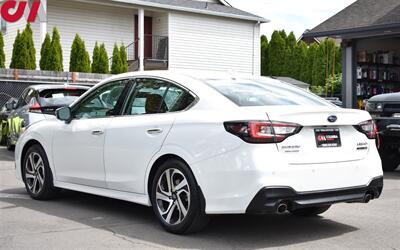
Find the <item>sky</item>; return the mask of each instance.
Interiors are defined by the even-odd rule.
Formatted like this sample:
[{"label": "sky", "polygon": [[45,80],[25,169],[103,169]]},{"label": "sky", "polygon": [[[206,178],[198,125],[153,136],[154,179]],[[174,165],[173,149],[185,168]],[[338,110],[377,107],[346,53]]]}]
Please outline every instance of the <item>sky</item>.
[{"label": "sky", "polygon": [[274,30],[278,30],[285,29],[288,34],[292,30],[298,38],[306,29],[311,29],[324,21],[354,2],[356,0],[273,0],[227,0],[231,5],[242,10],[252,13],[270,20],[270,22],[261,26],[261,33],[266,35],[269,39]]}]

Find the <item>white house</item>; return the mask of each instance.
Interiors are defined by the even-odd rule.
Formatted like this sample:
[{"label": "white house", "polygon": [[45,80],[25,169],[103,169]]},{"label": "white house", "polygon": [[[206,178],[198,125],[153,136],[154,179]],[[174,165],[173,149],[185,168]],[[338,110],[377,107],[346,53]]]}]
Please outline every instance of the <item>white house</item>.
[{"label": "white house", "polygon": [[[202,69],[226,71],[230,70],[247,73],[260,74],[260,24],[268,20],[234,8],[225,1],[221,0],[116,0],[42,0],[39,16],[32,25],[38,62],[40,57],[40,48],[46,32],[51,32],[54,26],[60,31],[64,60],[64,69],[68,71],[71,45],[76,32],[85,40],[87,49],[92,52],[96,41],[104,43],[110,56],[115,42],[126,45],[131,70],[156,69],[160,68],[177,69]],[[26,21],[23,17],[18,23],[3,23],[2,28],[4,36],[6,59],[6,66],[10,63],[13,43],[18,29],[23,31]]]}]

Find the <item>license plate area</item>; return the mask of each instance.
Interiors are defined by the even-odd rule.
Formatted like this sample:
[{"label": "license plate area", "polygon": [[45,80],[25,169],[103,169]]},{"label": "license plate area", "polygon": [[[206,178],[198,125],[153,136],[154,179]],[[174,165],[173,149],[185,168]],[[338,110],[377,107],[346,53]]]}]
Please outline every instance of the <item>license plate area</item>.
[{"label": "license plate area", "polygon": [[317,148],[324,148],[341,147],[340,129],[338,128],[315,128],[314,130]]}]

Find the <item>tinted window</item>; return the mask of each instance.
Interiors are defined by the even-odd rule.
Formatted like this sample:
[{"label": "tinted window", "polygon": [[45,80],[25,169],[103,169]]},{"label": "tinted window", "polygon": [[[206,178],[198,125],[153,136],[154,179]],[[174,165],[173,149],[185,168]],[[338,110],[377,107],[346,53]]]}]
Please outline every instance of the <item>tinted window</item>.
[{"label": "tinted window", "polygon": [[126,112],[126,114],[131,115],[147,114],[162,113],[168,112],[168,108],[164,100],[165,94],[170,84],[162,80],[152,79],[136,79],[136,85],[129,97]]},{"label": "tinted window", "polygon": [[180,111],[185,109],[196,99],[185,90],[171,83],[162,80],[154,79],[137,79],[136,87],[130,96],[127,105],[126,114],[131,115],[148,114],[172,112]]},{"label": "tinted window", "polygon": [[39,93],[39,102],[42,107],[57,106],[66,106],[70,104],[87,91],[84,89],[71,89],[67,88],[65,89],[52,89],[44,90]]},{"label": "tinted window", "polygon": [[260,106],[283,105],[304,105],[329,106],[330,104],[318,97],[285,83],[277,82],[271,82],[260,80],[207,80],[207,83],[223,95],[239,106]]},{"label": "tinted window", "polygon": [[73,116],[76,118],[100,118],[110,116],[117,114],[119,109],[118,105],[121,101],[120,98],[125,88],[127,81],[118,81],[109,83],[98,88],[87,97],[84,101],[73,108]]}]

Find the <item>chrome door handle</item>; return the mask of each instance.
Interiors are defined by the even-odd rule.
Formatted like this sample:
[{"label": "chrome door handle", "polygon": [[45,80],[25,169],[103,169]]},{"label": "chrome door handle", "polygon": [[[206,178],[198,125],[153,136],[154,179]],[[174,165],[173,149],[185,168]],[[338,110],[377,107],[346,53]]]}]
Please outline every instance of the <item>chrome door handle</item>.
[{"label": "chrome door handle", "polygon": [[104,131],[100,130],[94,130],[90,133],[92,133],[92,135],[100,135],[104,134]]},{"label": "chrome door handle", "polygon": [[149,134],[160,134],[164,131],[163,130],[159,128],[156,128],[152,129],[148,129],[147,132]]}]

